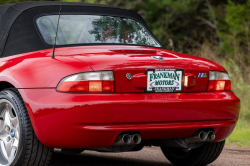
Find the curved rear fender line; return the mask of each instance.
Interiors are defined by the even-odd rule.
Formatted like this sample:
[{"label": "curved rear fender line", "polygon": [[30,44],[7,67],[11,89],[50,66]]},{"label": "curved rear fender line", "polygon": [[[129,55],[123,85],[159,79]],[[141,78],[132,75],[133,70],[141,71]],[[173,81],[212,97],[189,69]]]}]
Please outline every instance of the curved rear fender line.
[{"label": "curved rear fender line", "polygon": [[[21,88],[20,84],[14,79],[8,76],[4,75],[0,75],[0,91],[7,88],[11,88],[12,87],[17,89]],[[1,86],[2,85],[4,86]]]},{"label": "curved rear fender line", "polygon": [[68,57],[56,56],[55,58],[51,58],[51,50],[44,50],[35,52],[17,55],[14,55],[10,57],[5,57],[0,59],[0,84],[4,85],[2,89],[8,88],[12,87],[18,89],[19,92],[23,100],[27,110],[33,127],[36,134],[39,140],[39,133],[37,129],[36,124],[34,117],[33,111],[29,105],[31,101],[26,96],[24,89],[50,89],[54,88],[55,89],[59,82],[65,77],[73,74],[85,72],[89,72],[93,71],[91,67],[81,61]]},{"label": "curved rear fender line", "polygon": [[41,51],[22,55],[16,55],[12,58],[8,57],[4,58],[1,58],[0,62],[4,62],[4,65],[0,66],[0,81],[5,81],[10,83],[18,89],[24,88],[25,89],[48,88],[56,88],[58,84],[61,80],[67,76],[72,75],[78,73],[87,72],[91,72],[94,70],[90,66],[83,62],[79,60],[65,56],[56,56],[55,58],[51,58],[49,53],[45,51]]},{"label": "curved rear fender line", "polygon": [[[32,110],[30,106],[29,105],[29,101],[25,93],[24,89],[20,89],[16,87],[12,84],[10,82],[4,81],[0,81],[0,87],[1,85],[0,91],[1,91],[8,88],[16,88],[19,92],[25,105],[27,111],[29,115],[33,128],[38,139],[40,140],[39,137],[39,132],[36,126],[36,123],[34,119],[34,115]],[[2,78],[1,76],[0,78]]]},{"label": "curved rear fender line", "polygon": [[[25,105],[26,109],[28,112],[33,128],[38,139],[39,139],[39,132],[36,126],[35,120],[34,119],[34,115],[32,110],[30,106],[29,107],[29,103],[26,95],[24,90],[22,89],[17,88],[15,85],[19,86],[16,82],[10,79],[4,79],[7,80],[12,81],[12,83],[7,81],[1,81],[0,82],[0,87],[1,85],[0,91],[1,91],[8,88],[16,88],[19,92]],[[2,80],[3,77],[1,75],[0,78]],[[9,77],[4,77],[7,78]]]}]

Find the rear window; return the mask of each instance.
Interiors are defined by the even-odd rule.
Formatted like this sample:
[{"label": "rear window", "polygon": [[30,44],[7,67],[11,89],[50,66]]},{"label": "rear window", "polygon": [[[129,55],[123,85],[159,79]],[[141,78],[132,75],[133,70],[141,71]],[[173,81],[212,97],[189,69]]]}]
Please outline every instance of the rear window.
[{"label": "rear window", "polygon": [[[126,18],[106,16],[84,15],[61,15],[59,24],[57,40],[57,45],[65,45],[88,44],[99,44],[103,43],[110,44],[114,43],[117,44],[122,44],[139,45],[157,47],[161,47],[161,46],[142,25],[134,20]],[[37,26],[45,42],[50,45],[53,45],[55,39],[57,24],[59,16],[57,15],[51,15],[39,17],[36,21]]]}]

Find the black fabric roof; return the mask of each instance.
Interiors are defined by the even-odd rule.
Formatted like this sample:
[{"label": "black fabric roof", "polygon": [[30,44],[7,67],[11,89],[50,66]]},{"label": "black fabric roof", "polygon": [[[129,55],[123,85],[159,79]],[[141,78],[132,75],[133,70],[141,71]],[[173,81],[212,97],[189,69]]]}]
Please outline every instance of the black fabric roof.
[{"label": "black fabric roof", "polygon": [[1,7],[11,7],[17,10],[22,11],[32,8],[41,6],[45,6],[60,5],[66,5],[83,6],[88,6],[103,7],[112,8],[116,8],[116,7],[105,5],[94,4],[84,3],[65,2],[55,1],[52,2],[48,1],[38,1],[36,2],[28,2],[14,3],[10,4],[0,5],[0,9],[1,11]]},{"label": "black fabric roof", "polygon": [[47,1],[43,2],[26,2],[10,4],[2,5],[0,7],[0,57],[13,55],[28,52],[51,48],[51,47],[43,42],[38,33],[34,24],[34,20],[37,16],[45,13],[49,13],[58,14],[59,12],[60,4],[62,9],[61,12],[62,14],[67,13],[76,13],[91,14],[112,15],[117,16],[128,17],[138,21],[142,24],[147,28],[147,26],[145,22],[140,15],[134,12],[127,10],[105,5],[90,4],[84,3],[55,2],[49,2]]}]

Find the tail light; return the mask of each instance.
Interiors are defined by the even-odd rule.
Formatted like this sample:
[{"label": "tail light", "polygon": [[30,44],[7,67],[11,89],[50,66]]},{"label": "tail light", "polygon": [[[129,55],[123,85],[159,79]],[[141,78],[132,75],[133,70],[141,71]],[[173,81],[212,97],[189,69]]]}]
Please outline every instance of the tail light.
[{"label": "tail light", "polygon": [[57,87],[57,90],[61,92],[87,92],[91,93],[100,92],[114,92],[114,78],[113,71],[103,71],[99,72],[91,72],[81,73],[69,76],[61,80]]},{"label": "tail light", "polygon": [[209,74],[209,78],[208,91],[230,91],[231,89],[231,82],[228,74],[224,72],[212,71],[210,71]]}]

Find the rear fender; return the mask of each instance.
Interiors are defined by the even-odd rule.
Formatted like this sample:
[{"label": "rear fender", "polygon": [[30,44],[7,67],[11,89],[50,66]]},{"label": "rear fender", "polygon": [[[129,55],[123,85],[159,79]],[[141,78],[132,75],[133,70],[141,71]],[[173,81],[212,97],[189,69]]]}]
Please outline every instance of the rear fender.
[{"label": "rear fender", "polygon": [[5,81],[10,83],[19,89],[20,88],[55,88],[58,84],[61,79],[69,75],[77,73],[93,71],[91,67],[85,63],[81,61],[75,59],[71,57],[61,56],[55,56],[55,58],[51,58],[51,50],[40,51],[31,53],[16,55],[9,57],[1,58],[0,65],[0,81]]}]

